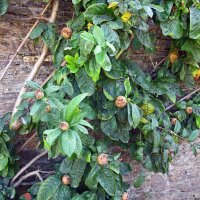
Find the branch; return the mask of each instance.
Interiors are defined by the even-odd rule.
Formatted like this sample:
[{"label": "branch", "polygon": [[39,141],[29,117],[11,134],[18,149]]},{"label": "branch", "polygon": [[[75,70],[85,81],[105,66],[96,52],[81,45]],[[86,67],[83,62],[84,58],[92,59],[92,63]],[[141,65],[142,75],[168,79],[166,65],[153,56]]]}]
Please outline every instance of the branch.
[{"label": "branch", "polygon": [[[182,101],[186,99],[189,99],[192,95],[200,91],[200,86],[199,88],[190,93],[184,97],[179,100],[179,101],[177,102]],[[173,104],[169,106],[164,110],[166,111],[170,109],[176,105],[174,104]]]},{"label": "branch", "polygon": [[22,168],[20,170],[13,178],[11,182],[12,185],[16,179],[27,169],[35,162],[48,153],[49,152],[45,151],[43,152],[38,155],[28,163]]},{"label": "branch", "polygon": [[153,71],[154,73],[156,69],[169,57],[167,56],[163,58],[158,64],[154,66],[154,68],[151,72],[152,75]]},{"label": "branch", "polygon": [[[15,53],[5,68],[0,77],[0,81],[2,80],[5,74],[13,62],[15,58],[21,49],[22,48],[29,37],[31,33],[38,24],[40,20],[41,19],[38,19],[31,28],[27,35],[26,36],[23,40],[19,47],[17,49]],[[43,10],[40,15],[42,17],[48,8],[52,0],[50,0],[46,6]]]},{"label": "branch", "polygon": [[38,173],[41,171],[37,170],[32,172],[31,172],[23,176],[14,184],[13,185],[12,187],[15,188],[19,186],[23,181],[30,177],[35,175],[39,177],[38,178],[41,180],[39,181],[43,181],[43,179],[42,179],[40,174]]},{"label": "branch", "polygon": [[18,151],[18,153],[22,151],[25,147],[25,145],[26,147],[28,143],[32,141],[31,140],[37,135],[37,132],[35,132],[31,137],[26,140],[26,141],[21,147]]},{"label": "branch", "polygon": [[[17,112],[17,108],[21,103],[22,102],[21,95],[25,93],[26,92],[28,88],[27,89],[26,82],[28,81],[32,81],[37,73],[39,69],[43,63],[46,56],[48,52],[48,48],[46,44],[45,46],[44,44],[42,52],[39,58],[35,64],[31,72],[25,82],[19,94],[14,107],[12,114],[12,116]],[[49,22],[54,23],[56,18],[59,6],[59,0],[54,0],[53,2],[52,13],[50,19],[49,17]]]}]

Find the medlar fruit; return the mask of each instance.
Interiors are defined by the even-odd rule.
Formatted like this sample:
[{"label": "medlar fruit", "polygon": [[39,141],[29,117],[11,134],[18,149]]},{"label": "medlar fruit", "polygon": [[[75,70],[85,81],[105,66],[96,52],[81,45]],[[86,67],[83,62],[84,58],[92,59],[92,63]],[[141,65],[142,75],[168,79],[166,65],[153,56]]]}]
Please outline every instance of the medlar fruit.
[{"label": "medlar fruit", "polygon": [[38,100],[43,98],[44,97],[44,93],[39,89],[37,91],[36,89],[35,96]]},{"label": "medlar fruit", "polygon": [[193,112],[193,108],[191,107],[187,107],[186,110],[187,115],[188,114],[192,114]]},{"label": "medlar fruit", "polygon": [[108,163],[108,156],[109,155],[105,154],[101,153],[103,154],[99,154],[97,158],[97,163],[102,166],[109,164]]},{"label": "medlar fruit", "polygon": [[68,27],[66,27],[62,29],[61,34],[65,39],[70,39],[72,35],[72,30]]},{"label": "medlar fruit", "polygon": [[118,108],[124,108],[127,104],[127,99],[123,96],[118,96],[115,101],[115,106]]},{"label": "medlar fruit", "polygon": [[70,176],[66,175],[65,175],[63,176],[62,177],[62,183],[65,185],[69,185],[71,183],[71,179]]},{"label": "medlar fruit", "polygon": [[69,124],[66,122],[61,122],[61,125],[60,123],[59,128],[63,131],[67,131],[69,128]]}]

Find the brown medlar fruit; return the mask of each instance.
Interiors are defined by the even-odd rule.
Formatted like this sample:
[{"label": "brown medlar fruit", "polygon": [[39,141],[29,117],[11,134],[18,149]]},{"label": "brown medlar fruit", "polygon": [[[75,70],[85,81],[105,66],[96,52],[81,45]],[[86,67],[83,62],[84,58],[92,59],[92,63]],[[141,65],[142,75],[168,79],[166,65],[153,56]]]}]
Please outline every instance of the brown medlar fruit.
[{"label": "brown medlar fruit", "polygon": [[171,120],[171,124],[174,125],[176,125],[177,119],[176,118],[172,118]]},{"label": "brown medlar fruit", "polygon": [[39,89],[37,91],[36,89],[35,96],[38,100],[43,98],[44,97],[44,93]]},{"label": "brown medlar fruit", "polygon": [[62,183],[65,185],[69,185],[71,183],[71,179],[70,176],[66,175],[65,175],[63,176],[62,177]]},{"label": "brown medlar fruit", "polygon": [[122,195],[122,200],[128,200],[129,198],[129,196],[127,192],[124,192],[123,197]]},{"label": "brown medlar fruit", "polygon": [[118,108],[124,108],[127,104],[127,99],[123,96],[118,96],[115,101],[115,106]]},{"label": "brown medlar fruit", "polygon": [[191,107],[187,107],[186,110],[187,115],[188,114],[192,114],[193,112],[193,108]]},{"label": "brown medlar fruit", "polygon": [[72,30],[68,27],[66,27],[62,29],[61,34],[65,39],[70,39],[72,35]]},{"label": "brown medlar fruit", "polygon": [[99,154],[97,158],[97,163],[102,166],[109,164],[108,163],[108,156],[109,155],[105,154],[101,153],[103,154]]},{"label": "brown medlar fruit", "polygon": [[69,124],[66,122],[61,122],[61,125],[60,123],[59,128],[63,131],[67,131],[69,128]]}]

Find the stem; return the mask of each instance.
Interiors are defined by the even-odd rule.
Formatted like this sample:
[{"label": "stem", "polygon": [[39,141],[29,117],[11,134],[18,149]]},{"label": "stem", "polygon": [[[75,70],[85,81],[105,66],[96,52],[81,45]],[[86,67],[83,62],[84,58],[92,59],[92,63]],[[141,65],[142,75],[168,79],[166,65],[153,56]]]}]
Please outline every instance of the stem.
[{"label": "stem", "polygon": [[[17,112],[17,108],[21,103],[22,102],[21,95],[25,93],[26,92],[28,88],[27,89],[26,82],[28,81],[32,81],[37,73],[39,69],[43,63],[46,56],[48,52],[48,48],[46,44],[45,46],[44,44],[42,52],[39,58],[35,64],[31,72],[28,77],[24,83],[23,87],[22,87],[15,104],[12,114],[12,116]],[[57,14],[59,6],[59,0],[55,0],[53,1],[52,12],[50,19],[49,17],[49,22],[54,23],[52,22],[56,22],[55,21]]]},{"label": "stem", "polygon": [[[182,101],[186,99],[189,99],[192,95],[200,91],[200,86],[199,88],[190,93],[184,97],[179,100],[179,101],[177,102]],[[166,111],[170,109],[176,105],[174,104],[173,104],[169,106],[164,110]]]},{"label": "stem", "polygon": [[[13,62],[19,52],[24,45],[27,40],[29,37],[31,33],[38,24],[40,20],[41,19],[38,19],[31,28],[27,35],[26,36],[23,40],[22,42],[17,49],[15,53],[5,68],[0,77],[0,81],[2,80],[5,74]],[[43,10],[40,15],[42,17],[48,8],[52,0],[50,0]]]},{"label": "stem", "polygon": [[27,169],[35,162],[48,153],[49,152],[45,151],[43,152],[38,155],[28,163],[22,168],[20,170],[13,178],[11,182],[12,185],[16,179]]}]

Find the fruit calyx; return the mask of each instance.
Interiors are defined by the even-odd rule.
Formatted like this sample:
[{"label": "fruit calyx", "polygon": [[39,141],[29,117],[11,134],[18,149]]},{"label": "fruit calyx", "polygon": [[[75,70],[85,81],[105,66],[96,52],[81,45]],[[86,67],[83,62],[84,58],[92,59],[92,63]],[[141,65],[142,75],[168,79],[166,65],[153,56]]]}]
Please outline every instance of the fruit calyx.
[{"label": "fruit calyx", "polygon": [[71,183],[71,179],[70,176],[66,175],[65,175],[63,176],[62,177],[62,183],[65,185],[69,185]]},{"label": "fruit calyx", "polygon": [[72,35],[72,29],[71,29],[68,27],[64,27],[61,32],[61,35],[66,39],[70,39]]},{"label": "fruit calyx", "polygon": [[109,164],[108,163],[108,156],[109,155],[105,154],[101,153],[103,154],[99,154],[97,158],[97,163],[102,166]]},{"label": "fruit calyx", "polygon": [[124,108],[127,104],[127,99],[123,96],[118,96],[115,101],[115,106],[118,108]]},{"label": "fruit calyx", "polygon": [[66,122],[61,122],[59,126],[59,128],[63,131],[67,131],[69,128],[69,124]]}]

